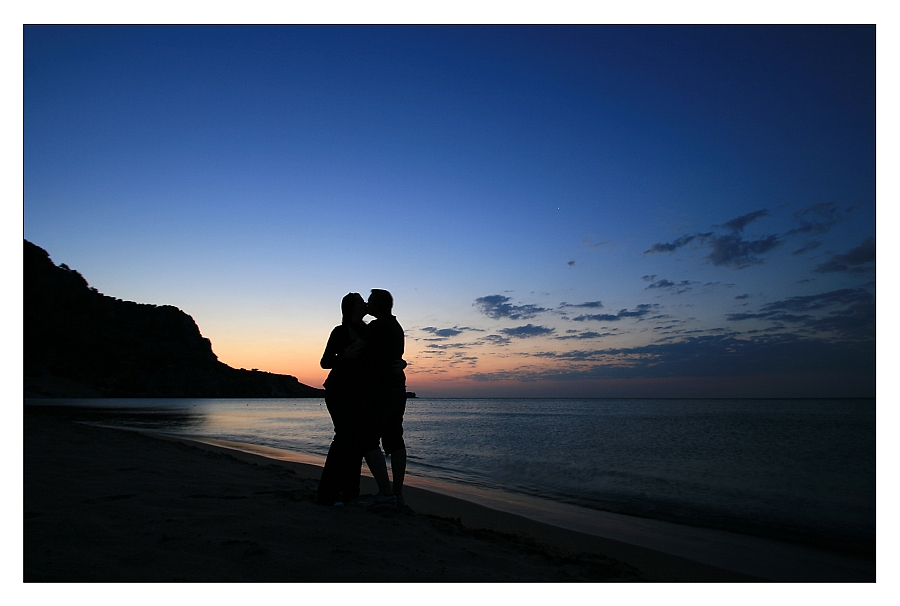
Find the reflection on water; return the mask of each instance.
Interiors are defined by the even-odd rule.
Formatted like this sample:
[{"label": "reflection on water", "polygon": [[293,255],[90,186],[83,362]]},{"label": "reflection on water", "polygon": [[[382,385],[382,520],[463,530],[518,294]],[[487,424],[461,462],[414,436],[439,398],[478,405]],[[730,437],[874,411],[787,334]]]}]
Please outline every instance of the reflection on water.
[{"label": "reflection on water", "polygon": [[25,400],[25,406],[38,407],[45,413],[64,416],[73,420],[107,426],[146,430],[191,437],[214,438],[266,446],[310,454],[321,462],[324,458],[333,435],[333,429],[323,399],[199,399],[195,398],[173,399],[136,398],[132,399],[49,399],[29,398]]},{"label": "reflection on water", "polygon": [[189,433],[203,427],[205,423],[203,410],[195,410],[196,403],[192,404],[187,401],[176,406],[169,405],[166,400],[125,400],[71,399],[67,400],[49,399],[25,399],[25,406],[41,406],[41,414],[51,414],[76,421],[108,426],[178,433]]}]

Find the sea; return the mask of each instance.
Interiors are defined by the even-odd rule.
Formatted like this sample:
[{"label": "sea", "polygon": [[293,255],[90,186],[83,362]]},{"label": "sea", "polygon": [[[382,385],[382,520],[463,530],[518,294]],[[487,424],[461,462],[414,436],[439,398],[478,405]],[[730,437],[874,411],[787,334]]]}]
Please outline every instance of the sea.
[{"label": "sea", "polygon": [[[841,552],[874,557],[876,511],[876,400],[872,399],[440,399],[408,399],[404,423],[410,486],[420,481],[473,494],[504,494],[566,504],[580,508],[771,538]],[[26,406],[42,406],[94,424],[266,447],[297,454],[302,461],[323,464],[334,431],[323,399],[25,399]]]}]

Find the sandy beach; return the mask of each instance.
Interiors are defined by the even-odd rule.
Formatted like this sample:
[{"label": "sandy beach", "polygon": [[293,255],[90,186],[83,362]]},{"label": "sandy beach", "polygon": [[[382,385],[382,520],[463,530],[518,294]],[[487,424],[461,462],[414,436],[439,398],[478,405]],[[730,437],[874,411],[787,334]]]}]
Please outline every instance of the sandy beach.
[{"label": "sandy beach", "polygon": [[[24,417],[24,582],[623,582],[745,582],[766,580],[635,544],[560,528],[420,488],[407,487],[407,499],[415,514],[373,513],[357,507],[325,507],[314,504],[319,467],[294,462],[280,461],[206,444],[73,423],[65,418],[26,409]],[[375,489],[369,478],[364,478],[363,492]]]}]

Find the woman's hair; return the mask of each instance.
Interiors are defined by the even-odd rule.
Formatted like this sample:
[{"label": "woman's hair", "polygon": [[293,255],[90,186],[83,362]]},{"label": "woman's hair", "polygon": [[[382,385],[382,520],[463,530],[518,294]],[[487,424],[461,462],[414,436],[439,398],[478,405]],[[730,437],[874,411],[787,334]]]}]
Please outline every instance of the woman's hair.
[{"label": "woman's hair", "polygon": [[355,306],[359,301],[365,302],[361,295],[359,293],[351,292],[344,296],[341,302],[342,317],[346,320],[352,314]]}]

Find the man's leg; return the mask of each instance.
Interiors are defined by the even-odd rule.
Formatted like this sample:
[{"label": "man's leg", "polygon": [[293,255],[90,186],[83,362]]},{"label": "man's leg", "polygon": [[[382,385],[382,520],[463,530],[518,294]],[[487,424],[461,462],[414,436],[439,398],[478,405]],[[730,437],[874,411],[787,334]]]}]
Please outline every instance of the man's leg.
[{"label": "man's leg", "polygon": [[365,459],[368,466],[379,487],[379,491],[383,494],[388,495],[392,495],[391,483],[389,479],[385,460],[380,448],[376,448],[365,453]]},{"label": "man's leg", "polygon": [[381,428],[378,401],[370,397],[364,403],[360,409],[359,422],[357,434],[359,442],[359,452],[363,452],[363,457],[378,486],[380,495],[393,495],[384,456],[379,445],[381,434]]},{"label": "man's leg", "polygon": [[391,462],[391,468],[393,487],[393,494],[397,495],[401,495],[405,476],[407,453],[406,447],[401,447],[390,454]]},{"label": "man's leg", "polygon": [[393,396],[388,400],[386,408],[387,414],[384,426],[384,433],[382,440],[386,453],[390,453],[393,485],[393,493],[398,499],[398,507],[405,508],[405,501],[402,496],[407,462],[407,451],[403,437],[403,416],[405,412],[406,399],[404,390],[402,397]]}]

